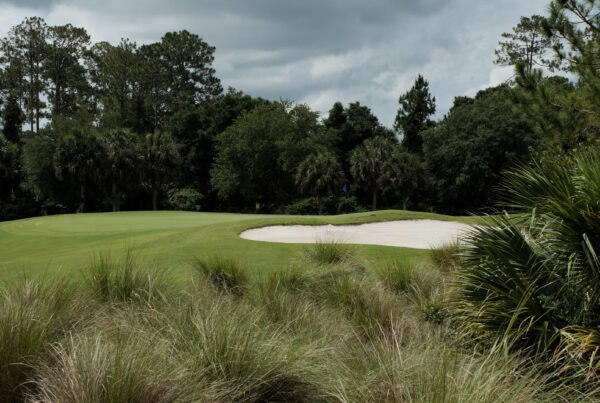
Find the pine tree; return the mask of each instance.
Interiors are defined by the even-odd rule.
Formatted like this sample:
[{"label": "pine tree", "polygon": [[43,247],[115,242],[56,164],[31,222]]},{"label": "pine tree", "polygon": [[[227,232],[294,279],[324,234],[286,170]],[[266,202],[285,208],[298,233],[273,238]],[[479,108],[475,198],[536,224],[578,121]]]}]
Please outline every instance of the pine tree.
[{"label": "pine tree", "polygon": [[421,132],[433,126],[433,122],[429,117],[435,113],[436,108],[435,103],[435,97],[432,97],[429,91],[429,84],[420,73],[410,91],[400,96],[399,101],[400,106],[395,121],[394,128],[403,134],[402,143],[408,152],[415,153],[422,153],[422,143]]}]

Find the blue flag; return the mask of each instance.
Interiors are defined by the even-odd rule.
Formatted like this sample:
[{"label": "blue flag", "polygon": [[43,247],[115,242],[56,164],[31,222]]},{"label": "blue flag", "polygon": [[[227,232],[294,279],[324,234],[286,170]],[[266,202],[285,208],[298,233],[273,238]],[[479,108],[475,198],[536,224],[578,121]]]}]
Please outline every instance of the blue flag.
[{"label": "blue flag", "polygon": [[343,192],[346,193],[347,193],[347,186],[345,183],[343,187]]}]

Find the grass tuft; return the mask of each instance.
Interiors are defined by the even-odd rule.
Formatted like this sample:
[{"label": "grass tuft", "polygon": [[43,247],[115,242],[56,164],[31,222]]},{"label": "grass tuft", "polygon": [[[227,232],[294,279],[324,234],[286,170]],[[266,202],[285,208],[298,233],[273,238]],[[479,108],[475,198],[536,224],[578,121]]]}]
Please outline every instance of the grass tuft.
[{"label": "grass tuft", "polygon": [[249,305],[243,300],[225,294],[210,303],[194,303],[179,311],[170,320],[170,326],[176,348],[181,356],[185,357],[192,374],[199,374],[195,382],[204,389],[217,390],[223,401],[309,401],[322,400],[333,386],[326,374],[326,347],[309,341],[303,335],[290,333],[286,323],[275,323],[267,320],[262,310]]},{"label": "grass tuft", "polygon": [[445,244],[435,249],[430,249],[430,257],[435,266],[442,272],[446,273],[456,271],[460,267],[463,262],[463,259],[461,255],[462,249],[461,245],[458,240],[457,241]]},{"label": "grass tuft", "polygon": [[304,249],[303,257],[306,262],[321,265],[337,264],[357,259],[357,250],[355,246],[341,243],[335,240],[321,240]]},{"label": "grass tuft", "polygon": [[369,343],[363,343],[353,346],[353,350],[348,352],[350,365],[344,369],[349,372],[348,376],[356,382],[337,391],[336,397],[342,401],[458,402],[479,402],[483,403],[504,402],[527,402],[538,401],[543,402],[566,401],[585,401],[583,394],[579,400],[562,385],[551,385],[550,377],[543,374],[541,367],[530,363],[499,348],[493,349],[483,354],[461,352],[445,346],[434,332],[428,333],[422,332],[419,338],[409,339],[400,332],[396,332]]},{"label": "grass tuft", "polygon": [[221,256],[210,256],[203,258],[195,258],[193,265],[198,274],[210,280],[212,284],[220,290],[231,294],[240,296],[244,294],[248,287],[249,281],[248,267],[238,260]]},{"label": "grass tuft", "polygon": [[50,345],[75,328],[93,309],[65,280],[24,280],[0,292],[0,401],[22,401],[25,392],[30,388],[29,382],[36,366],[48,358]]},{"label": "grass tuft", "polygon": [[93,259],[84,274],[84,281],[88,288],[103,302],[131,302],[136,301],[150,304],[156,299],[162,299],[167,287],[164,271],[160,272],[154,268],[142,264],[134,258],[133,254],[127,253],[124,259],[116,259],[107,252],[100,252]]},{"label": "grass tuft", "polygon": [[155,335],[137,332],[112,339],[101,332],[97,334],[83,334],[68,338],[65,342],[57,344],[53,349],[52,360],[42,364],[37,371],[35,380],[36,392],[30,396],[31,400],[42,402],[170,402],[190,399],[193,395],[193,386],[187,383],[188,371],[170,358],[169,344]]},{"label": "grass tuft", "polygon": [[374,267],[373,270],[381,283],[385,288],[398,295],[417,296],[421,299],[431,299],[436,290],[439,286],[441,281],[441,277],[438,272],[427,266],[422,264],[415,264],[414,262],[405,260],[393,260]]}]

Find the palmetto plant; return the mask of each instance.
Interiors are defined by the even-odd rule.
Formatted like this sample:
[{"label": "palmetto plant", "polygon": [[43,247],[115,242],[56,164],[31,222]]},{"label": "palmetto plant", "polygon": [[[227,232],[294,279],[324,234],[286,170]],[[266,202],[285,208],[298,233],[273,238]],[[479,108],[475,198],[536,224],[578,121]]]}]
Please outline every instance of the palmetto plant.
[{"label": "palmetto plant", "polygon": [[335,188],[340,187],[343,180],[343,173],[341,165],[333,154],[328,151],[323,153],[309,155],[299,166],[297,170],[296,183],[302,192],[309,192],[317,196],[317,201],[325,192],[332,192]]},{"label": "palmetto plant", "polygon": [[587,358],[600,346],[600,338],[596,337],[600,331],[600,265],[598,253],[600,249],[600,151],[589,150],[552,163],[523,167],[508,174],[503,187],[506,205],[517,214],[488,218],[488,226],[478,227],[468,236],[464,270],[459,274],[460,312],[467,331],[484,337],[490,333],[516,337],[518,346],[527,348],[536,353],[548,354],[560,349],[563,357],[577,358],[588,353]]}]

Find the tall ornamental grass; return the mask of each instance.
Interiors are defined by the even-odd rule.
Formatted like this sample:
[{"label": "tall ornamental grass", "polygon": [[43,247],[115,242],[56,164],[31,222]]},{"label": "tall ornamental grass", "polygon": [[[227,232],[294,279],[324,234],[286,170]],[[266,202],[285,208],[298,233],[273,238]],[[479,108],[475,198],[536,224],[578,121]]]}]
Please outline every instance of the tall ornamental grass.
[{"label": "tall ornamental grass", "polygon": [[248,287],[249,279],[248,267],[242,262],[235,259],[222,256],[208,256],[201,258],[196,258],[193,263],[196,273],[203,278],[207,279],[216,287],[221,291],[239,296],[245,293]]},{"label": "tall ornamental grass", "polygon": [[169,286],[166,273],[140,261],[133,254],[128,252],[124,258],[116,258],[108,251],[100,251],[91,261],[83,273],[84,282],[88,289],[100,300],[106,302],[128,302],[135,301],[150,304],[154,301],[162,299]]},{"label": "tall ornamental grass", "polygon": [[[262,402],[266,401],[309,402],[317,401],[344,402],[380,401],[415,402],[517,402],[590,401],[600,396],[591,384],[573,371],[553,370],[515,350],[505,339],[491,346],[466,344],[452,326],[453,321],[434,321],[423,315],[421,300],[443,298],[447,287],[441,276],[454,274],[446,273],[423,280],[417,270],[431,270],[397,263],[388,265],[388,271],[408,269],[406,273],[384,276],[354,261],[321,265],[297,261],[290,267],[269,275],[265,281],[254,275],[243,282],[244,293],[234,293],[209,273],[198,275],[177,290],[156,282],[154,268],[126,259],[106,264],[92,273],[108,273],[102,281],[67,282],[39,280],[6,285],[0,291],[0,401],[15,402],[189,402]],[[426,297],[430,283],[439,282],[434,293]]]},{"label": "tall ornamental grass", "polygon": [[87,317],[94,312],[95,306],[89,304],[88,299],[63,280],[44,279],[24,280],[0,290],[0,401],[4,402],[19,401],[30,388],[29,384],[38,365],[50,359],[49,346],[53,343],[57,342],[70,332],[75,331],[86,322]]}]

